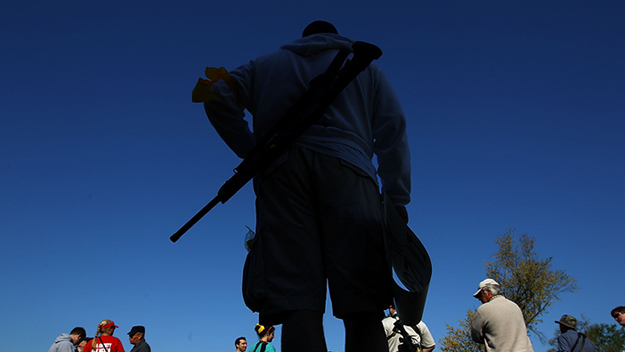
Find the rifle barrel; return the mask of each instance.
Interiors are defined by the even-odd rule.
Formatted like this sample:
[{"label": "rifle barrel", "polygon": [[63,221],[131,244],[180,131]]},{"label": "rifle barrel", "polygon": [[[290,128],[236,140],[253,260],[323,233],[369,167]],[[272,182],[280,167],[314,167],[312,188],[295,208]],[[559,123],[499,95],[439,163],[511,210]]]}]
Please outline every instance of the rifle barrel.
[{"label": "rifle barrel", "polygon": [[193,226],[204,216],[216,205],[219,203],[219,196],[214,198],[206,205],[199,211],[189,220],[177,231],[171,236],[170,235],[170,240],[174,243],[176,242]]}]

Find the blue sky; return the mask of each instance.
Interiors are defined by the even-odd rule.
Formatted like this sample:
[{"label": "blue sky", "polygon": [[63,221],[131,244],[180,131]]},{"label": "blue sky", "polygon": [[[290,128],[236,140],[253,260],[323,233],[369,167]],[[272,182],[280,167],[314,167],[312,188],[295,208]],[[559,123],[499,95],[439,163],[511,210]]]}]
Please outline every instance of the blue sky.
[{"label": "blue sky", "polygon": [[[3,352],[45,351],[59,334],[83,325],[92,337],[99,321],[112,318],[120,328],[116,334],[130,351],[126,333],[134,325],[146,325],[148,341],[156,351],[227,351],[241,334],[253,342],[257,316],[245,308],[240,291],[246,227],[254,225],[253,192],[248,185],[224,205],[219,205],[174,245],[167,238],[211,199],[239,161],[211,128],[200,105],[191,103],[190,92],[206,66],[233,68],[299,37],[306,24],[320,18],[334,23],[342,35],[378,45],[385,52],[377,62],[393,83],[405,110],[412,153],[413,201],[409,204],[410,226],[430,251],[434,270],[424,319],[437,341],[478,302],[471,296],[484,276],[484,263],[496,250],[494,239],[511,227],[535,237],[539,255],[553,258],[552,265],[579,280],[580,292],[565,294],[545,315],[539,329],[551,338],[561,314],[583,315],[594,323],[613,323],[609,309],[624,304],[621,260],[625,224],[624,187],[625,46],[625,3],[618,1],[410,1],[398,2],[316,1],[308,3],[289,1],[40,1],[4,3],[0,12],[0,107],[0,236],[0,334]],[[329,350],[343,351],[343,327],[328,311],[325,320]],[[537,352],[549,348],[532,337]]]}]

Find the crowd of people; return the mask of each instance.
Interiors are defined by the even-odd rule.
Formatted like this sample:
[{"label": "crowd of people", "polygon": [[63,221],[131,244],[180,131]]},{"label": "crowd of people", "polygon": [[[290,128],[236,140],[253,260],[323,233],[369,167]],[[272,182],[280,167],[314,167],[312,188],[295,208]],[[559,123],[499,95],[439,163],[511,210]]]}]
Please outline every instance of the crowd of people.
[{"label": "crowd of people", "polygon": [[[82,327],[77,327],[71,330],[69,334],[63,333],[55,339],[48,352],[125,352],[121,341],[113,335],[118,326],[111,320],[103,320],[97,325],[95,337],[87,337],[86,330]],[[130,352],[151,352],[151,348],[145,340],[145,327],[138,325],[132,327],[128,334],[129,341],[133,346]]]},{"label": "crowd of people", "polygon": [[[209,120],[219,135],[238,157],[245,159],[259,155],[258,146],[276,150],[283,147],[284,152],[259,167],[254,177],[254,190],[256,194],[256,237],[250,244],[243,275],[243,295],[246,305],[260,316],[255,328],[259,341],[249,348],[251,352],[276,352],[271,343],[275,336],[273,325],[282,324],[282,349],[287,352],[327,352],[323,324],[327,291],[331,296],[333,314],[343,321],[345,329],[345,352],[380,351],[398,352],[418,350],[428,352],[435,348],[434,340],[424,322],[413,326],[403,325],[395,313],[391,288],[392,276],[386,251],[384,208],[396,209],[402,220],[408,224],[406,205],[410,202],[411,172],[405,115],[395,91],[383,71],[373,63],[365,67],[341,87],[336,83],[358,54],[358,43],[341,35],[333,25],[324,21],[314,21],[305,27],[301,37],[228,72],[206,69],[208,80],[200,79],[192,95],[193,102],[202,102]],[[480,283],[474,296],[482,303],[471,326],[471,339],[485,345],[487,352],[533,352],[521,309],[517,304],[505,298],[498,283],[488,278]],[[124,352],[121,342],[112,335],[117,325],[106,319],[99,324],[94,339],[87,338],[84,329],[77,328],[58,337],[49,352]],[[594,344],[576,330],[576,319],[566,314],[559,322],[562,333],[558,339],[559,351],[592,351]],[[145,328],[135,325],[128,334],[134,352],[149,352],[151,347],[144,341]],[[296,113],[302,105],[316,114],[310,125],[294,124],[288,119],[306,120]],[[616,307],[611,314],[621,325],[625,325],[625,307]],[[308,102],[327,101],[329,96],[320,94],[338,88],[329,105],[307,106]],[[235,340],[236,352],[247,351],[247,340],[242,337]],[[246,119],[246,110],[253,116],[253,131]],[[384,193],[389,202],[383,203],[380,193]],[[215,77],[207,72],[223,72]],[[384,310],[389,308],[389,317],[384,317]],[[288,145],[278,144],[285,140],[290,140]],[[298,135],[288,134],[303,129]],[[312,98],[302,103],[302,97]]]},{"label": "crowd of people", "polygon": [[[504,297],[501,286],[493,279],[487,279],[479,283],[477,292],[472,295],[481,302],[471,326],[471,338],[476,342],[485,345],[486,352],[533,352],[533,347],[528,335],[522,311],[517,304]],[[63,333],[57,337],[48,352],[125,352],[121,341],[113,335],[118,326],[111,320],[102,320],[97,327],[95,337],[87,337],[86,330],[82,327],[76,327],[68,333]],[[392,304],[388,310],[388,314],[381,322],[385,335],[389,352],[432,352],[435,348],[435,341],[426,324],[422,321],[412,326],[402,324],[395,308]],[[581,332],[577,331],[577,319],[570,315],[565,314],[556,322],[560,328],[560,334],[557,338],[557,352],[598,352],[595,344]],[[277,352],[271,343],[275,337],[275,327],[256,324],[254,329],[259,340],[248,349],[247,339],[241,336],[235,339],[235,352]],[[130,352],[151,352],[150,346],[145,340],[145,327],[138,325],[132,327],[128,333],[129,342],[134,346]],[[625,306],[617,306],[610,313],[617,323],[625,327]]]},{"label": "crowd of people", "polygon": [[[478,290],[473,296],[482,303],[471,326],[471,337],[474,341],[484,345],[487,352],[509,351],[514,352],[533,352],[533,347],[528,336],[523,314],[517,304],[505,298],[499,285],[495,280],[487,279],[478,284]],[[75,327],[69,334],[63,333],[57,337],[48,352],[125,352],[121,341],[113,335],[118,326],[111,320],[104,320],[97,325],[95,337],[87,337],[86,330],[82,327]],[[388,310],[389,314],[381,321],[386,337],[389,352],[432,352],[435,348],[435,341],[426,324],[422,321],[412,326],[402,324],[393,305]],[[561,334],[557,338],[557,352],[597,352],[594,343],[582,333],[577,330],[577,318],[566,314],[554,323],[559,324]],[[275,337],[275,327],[256,324],[254,329],[259,340],[248,349],[247,339],[241,336],[235,339],[235,352],[277,352],[271,343]],[[151,348],[145,340],[145,326],[132,326],[128,334],[129,342],[134,346],[130,352],[151,352]],[[625,306],[618,306],[611,311],[611,315],[619,325],[625,326]]]}]

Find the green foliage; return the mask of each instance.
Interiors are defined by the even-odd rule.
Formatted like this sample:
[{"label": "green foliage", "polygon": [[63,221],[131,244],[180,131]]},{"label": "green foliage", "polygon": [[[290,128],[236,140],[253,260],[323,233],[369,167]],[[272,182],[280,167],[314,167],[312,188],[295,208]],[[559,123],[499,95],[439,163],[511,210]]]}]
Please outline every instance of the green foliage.
[{"label": "green foliage", "polygon": [[513,233],[515,229],[509,229],[506,234],[498,236],[495,242],[500,248],[493,256],[494,261],[485,263],[487,277],[491,278],[498,282],[504,291],[505,296],[516,303],[521,308],[528,329],[544,341],[544,334],[536,330],[536,325],[541,322],[540,316],[545,313],[556,301],[560,300],[559,296],[565,292],[574,292],[578,289],[575,279],[569,276],[562,270],[551,270],[551,257],[542,260],[534,250],[536,240],[526,234],[521,235],[517,244]]},{"label": "green foliage", "polygon": [[600,324],[593,324],[589,325],[584,334],[593,341],[600,352],[620,352],[625,350],[625,330],[616,324]]},{"label": "green foliage", "polygon": [[[499,250],[492,256],[494,260],[490,262],[485,261],[486,271],[486,276],[498,282],[504,291],[504,296],[518,304],[523,312],[527,328],[544,341],[544,334],[535,330],[536,325],[541,322],[540,317],[556,300],[560,300],[559,295],[565,292],[573,292],[578,289],[575,279],[567,275],[561,270],[551,270],[551,257],[542,260],[534,250],[535,244],[535,239],[523,233],[520,237],[518,243],[513,235],[514,229],[508,229],[507,233],[497,237],[495,243],[499,246]],[[475,309],[467,312],[466,318],[459,320],[460,325],[457,329],[447,324],[447,334],[439,342],[442,352],[481,352],[484,347],[472,341],[470,335],[471,323],[476,313]]]}]

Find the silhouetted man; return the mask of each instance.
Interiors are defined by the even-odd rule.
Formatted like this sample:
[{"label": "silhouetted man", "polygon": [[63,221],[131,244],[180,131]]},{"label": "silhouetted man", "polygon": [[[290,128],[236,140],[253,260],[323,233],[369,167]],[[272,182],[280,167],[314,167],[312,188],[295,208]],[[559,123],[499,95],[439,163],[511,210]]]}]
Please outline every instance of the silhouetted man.
[{"label": "silhouetted man", "polygon": [[[385,309],[392,303],[391,280],[386,260],[382,230],[384,225],[378,177],[381,181],[381,187],[407,222],[406,205],[410,200],[410,157],[405,129],[406,120],[397,96],[385,75],[375,64],[371,65],[341,92],[319,120],[299,137],[282,158],[255,177],[257,236],[246,261],[243,286],[245,302],[250,309],[259,312],[259,322],[264,325],[282,324],[282,351],[327,352],[322,322],[326,304],[326,293],[329,288],[334,316],[343,320],[346,332],[345,352],[388,351],[381,322]],[[353,40],[341,36],[331,23],[316,20],[305,28],[301,38],[283,46],[277,51],[257,58],[210,83],[211,98],[205,101],[204,106],[209,119],[221,137],[239,157],[244,158],[256,143],[300,98],[309,87],[311,80],[324,72],[341,49],[352,51]],[[254,131],[250,131],[245,116],[245,108],[252,114]],[[375,155],[378,166],[377,170],[372,161]]]}]

